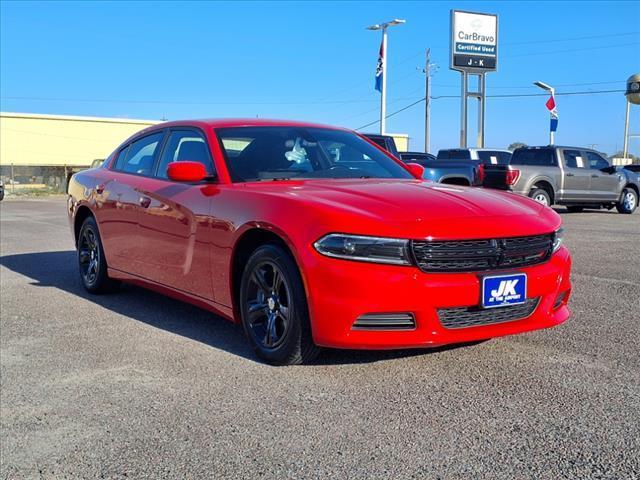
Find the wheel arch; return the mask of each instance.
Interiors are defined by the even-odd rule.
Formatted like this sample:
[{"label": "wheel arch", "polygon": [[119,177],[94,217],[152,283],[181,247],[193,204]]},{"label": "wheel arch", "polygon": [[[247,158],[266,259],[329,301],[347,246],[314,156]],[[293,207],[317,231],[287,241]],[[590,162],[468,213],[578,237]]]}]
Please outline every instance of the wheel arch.
[{"label": "wheel arch", "polygon": [[466,186],[471,186],[469,179],[463,176],[457,176],[445,176],[440,179],[439,183],[451,185]]},{"label": "wheel arch", "polygon": [[81,227],[85,220],[89,217],[95,217],[92,211],[87,205],[81,205],[77,207],[74,217],[74,240],[76,247],[78,243],[78,239]]},{"label": "wheel arch", "polygon": [[621,194],[626,188],[630,188],[634,190],[636,194],[639,198],[640,200],[640,188],[635,184],[631,182],[627,182],[629,183],[625,184],[621,191]]},{"label": "wheel arch", "polygon": [[300,262],[292,243],[288,237],[282,232],[275,228],[261,224],[251,224],[246,226],[238,237],[234,245],[230,265],[230,292],[235,320],[239,322],[239,299],[240,287],[244,266],[251,255],[256,249],[263,245],[272,244],[278,245],[290,254],[295,264],[302,279],[303,287],[308,299],[308,293],[307,282],[303,270],[300,266]]},{"label": "wheel arch", "polygon": [[542,177],[538,177],[532,181],[527,191],[529,194],[533,189],[538,188],[544,190],[550,195],[551,204],[555,204],[555,190],[550,180],[546,178]]}]

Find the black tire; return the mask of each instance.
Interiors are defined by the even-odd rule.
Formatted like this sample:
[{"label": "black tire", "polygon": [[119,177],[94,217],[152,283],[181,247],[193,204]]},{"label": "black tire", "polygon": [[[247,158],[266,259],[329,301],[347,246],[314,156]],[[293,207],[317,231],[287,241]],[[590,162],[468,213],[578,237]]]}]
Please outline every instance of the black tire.
[{"label": "black tire", "polygon": [[4,188],[2,189],[0,189],[0,201],[2,201],[3,200],[5,195]]},{"label": "black tire", "polygon": [[259,247],[249,258],[242,275],[240,290],[240,309],[242,324],[246,335],[257,356],[271,365],[292,365],[310,362],[319,353],[319,348],[313,343],[306,296],[301,276],[293,259],[285,250],[276,245],[270,244]]},{"label": "black tire", "polygon": [[622,190],[621,196],[616,206],[619,213],[626,214],[631,214],[635,211],[638,206],[638,194],[632,187],[627,187]]},{"label": "black tire", "polygon": [[568,206],[566,207],[569,213],[579,213],[583,211],[584,209],[584,207],[580,206]]},{"label": "black tire", "polygon": [[529,197],[541,204],[548,206],[551,206],[551,198],[549,194],[546,190],[539,188],[534,188],[529,192]]},{"label": "black tire", "polygon": [[107,268],[107,264],[97,224],[94,218],[90,216],[83,223],[78,236],[77,245],[78,264],[80,276],[84,287],[89,293],[96,294],[110,293],[116,290],[121,283],[108,277]]}]

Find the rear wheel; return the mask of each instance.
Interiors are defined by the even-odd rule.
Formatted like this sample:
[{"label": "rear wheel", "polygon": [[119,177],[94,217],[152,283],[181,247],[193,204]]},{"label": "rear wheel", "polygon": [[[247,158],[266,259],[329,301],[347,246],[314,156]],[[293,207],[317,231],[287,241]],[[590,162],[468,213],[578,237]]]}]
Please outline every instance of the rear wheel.
[{"label": "rear wheel", "polygon": [[311,361],[317,354],[319,350],[313,343],[305,292],[296,264],[288,253],[277,245],[265,245],[257,249],[250,257],[243,272],[240,289],[240,305],[242,324],[248,339],[258,357],[271,364],[278,365],[288,365],[299,364]]},{"label": "rear wheel", "polygon": [[584,207],[580,206],[568,206],[566,207],[569,213],[579,213],[583,211],[584,209]]},{"label": "rear wheel", "polygon": [[632,188],[628,187],[623,190],[620,199],[616,206],[619,213],[630,214],[634,212],[638,205],[638,194]]},{"label": "rear wheel", "polygon": [[549,194],[546,190],[539,188],[533,188],[528,196],[537,202],[546,206],[551,206],[551,198]]},{"label": "rear wheel", "polygon": [[77,249],[79,269],[82,282],[87,291],[94,294],[110,293],[117,289],[119,282],[108,277],[107,272],[107,265],[97,224],[93,217],[88,217],[84,222],[80,230]]}]

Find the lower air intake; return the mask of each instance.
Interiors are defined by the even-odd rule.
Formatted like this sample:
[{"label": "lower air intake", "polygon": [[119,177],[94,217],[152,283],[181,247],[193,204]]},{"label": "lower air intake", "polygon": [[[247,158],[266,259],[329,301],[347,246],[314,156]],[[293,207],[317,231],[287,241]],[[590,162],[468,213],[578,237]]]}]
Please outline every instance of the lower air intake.
[{"label": "lower air intake", "polygon": [[448,329],[454,329],[463,328],[501,323],[519,320],[529,317],[535,310],[539,302],[539,298],[527,299],[525,303],[511,306],[486,309],[481,309],[478,307],[461,307],[442,309],[438,309],[438,314],[441,324]]},{"label": "lower air intake", "polygon": [[415,320],[413,315],[409,313],[372,313],[360,316],[353,325],[351,329],[358,330],[410,330],[415,328]]}]

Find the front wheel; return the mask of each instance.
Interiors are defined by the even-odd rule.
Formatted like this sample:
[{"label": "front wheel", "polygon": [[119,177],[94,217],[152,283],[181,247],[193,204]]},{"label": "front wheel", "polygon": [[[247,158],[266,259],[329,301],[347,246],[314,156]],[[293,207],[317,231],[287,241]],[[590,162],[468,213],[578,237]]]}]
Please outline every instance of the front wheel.
[{"label": "front wheel", "polygon": [[88,292],[95,294],[109,293],[117,289],[119,282],[108,277],[107,270],[107,265],[99,232],[96,221],[93,217],[88,217],[84,222],[79,233],[77,249],[79,269],[81,278],[83,285]]},{"label": "front wheel", "polygon": [[638,194],[631,188],[628,187],[623,190],[620,199],[616,206],[619,213],[628,214],[632,214],[638,206]]},{"label": "front wheel", "polygon": [[547,206],[551,206],[551,198],[549,194],[545,189],[535,188],[530,191],[529,197],[541,204]]},{"label": "front wheel", "polygon": [[319,350],[313,343],[305,292],[300,274],[295,263],[289,254],[278,245],[265,245],[257,249],[248,260],[242,276],[240,290],[240,308],[242,324],[248,339],[258,357],[273,365],[291,365],[309,362],[315,357]]}]

